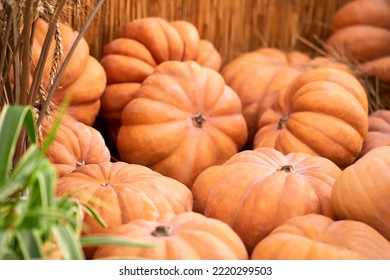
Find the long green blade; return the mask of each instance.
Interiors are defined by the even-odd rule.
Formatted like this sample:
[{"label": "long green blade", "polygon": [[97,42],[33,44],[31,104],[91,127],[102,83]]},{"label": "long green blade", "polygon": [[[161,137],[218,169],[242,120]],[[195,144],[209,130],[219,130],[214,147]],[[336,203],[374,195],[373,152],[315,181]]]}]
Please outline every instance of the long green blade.
[{"label": "long green blade", "polygon": [[53,227],[53,231],[55,239],[58,243],[64,258],[64,259],[69,260],[81,260],[85,259],[78,237],[71,229],[71,227],[66,225],[62,225],[58,224]]},{"label": "long green blade", "polygon": [[32,259],[41,259],[44,257],[43,252],[43,247],[42,243],[38,229],[33,229],[29,230],[25,230],[17,231],[16,234],[16,238],[18,242],[19,246],[18,246],[22,254],[23,258],[27,260]]},{"label": "long green blade", "polygon": [[31,143],[34,144],[37,142],[37,135],[33,112],[32,108],[28,106],[17,106],[19,105],[10,106],[6,105],[2,110],[0,116],[0,181],[0,185],[4,182],[10,172],[10,168],[12,167],[12,162],[15,150],[20,133],[22,129],[23,125]]},{"label": "long green blade", "polygon": [[125,237],[115,236],[105,235],[101,235],[103,236],[84,236],[80,237],[80,241],[83,247],[96,246],[109,245],[124,246],[135,247],[146,248],[150,248],[155,247],[151,244],[134,241],[130,239]]},{"label": "long green blade", "polygon": [[33,144],[25,153],[23,157],[19,162],[15,169],[13,171],[9,178],[0,184],[0,200],[5,200],[8,196],[12,194],[26,184],[31,177],[33,177],[37,167],[43,158],[42,152]]}]

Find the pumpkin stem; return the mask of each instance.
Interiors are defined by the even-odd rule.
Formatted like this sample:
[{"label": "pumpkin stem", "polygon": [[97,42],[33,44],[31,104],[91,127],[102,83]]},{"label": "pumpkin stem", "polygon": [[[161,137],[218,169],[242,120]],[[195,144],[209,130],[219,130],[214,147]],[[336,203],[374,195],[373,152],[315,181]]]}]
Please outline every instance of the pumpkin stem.
[{"label": "pumpkin stem", "polygon": [[283,171],[287,173],[291,173],[295,172],[295,168],[291,165],[285,165],[283,166],[277,170],[279,171]]},{"label": "pumpkin stem", "polygon": [[162,237],[169,236],[171,234],[172,230],[172,228],[168,226],[164,226],[160,225],[161,226],[157,226],[153,232],[151,234],[154,236],[158,237]]},{"label": "pumpkin stem", "polygon": [[110,183],[108,182],[104,183],[101,183],[101,186],[105,187],[110,185]]},{"label": "pumpkin stem", "polygon": [[201,113],[200,112],[196,114],[192,117],[193,124],[197,127],[202,127],[204,122],[206,121],[206,120],[205,116]]},{"label": "pumpkin stem", "polygon": [[288,119],[288,115],[286,114],[284,115],[280,118],[280,119],[278,123],[278,127],[276,128],[280,129],[284,128],[286,125],[286,123]]},{"label": "pumpkin stem", "polygon": [[85,161],[80,162],[78,161],[77,160],[76,165],[77,168],[85,165]]}]

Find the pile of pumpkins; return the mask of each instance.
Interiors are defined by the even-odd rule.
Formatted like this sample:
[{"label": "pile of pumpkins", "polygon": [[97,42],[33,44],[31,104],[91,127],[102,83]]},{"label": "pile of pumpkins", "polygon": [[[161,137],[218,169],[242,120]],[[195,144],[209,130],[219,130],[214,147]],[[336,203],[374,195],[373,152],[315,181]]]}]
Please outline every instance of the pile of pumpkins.
[{"label": "pile of pumpkins", "polygon": [[[107,44],[99,62],[89,54],[88,44],[81,40],[53,100],[59,104],[65,95],[73,95],[68,111],[48,155],[58,171],[57,195],[74,197],[96,210],[105,223],[105,228],[88,214],[84,215],[83,235],[120,235],[152,246],[105,246],[84,248],[88,259],[120,258],[159,259],[390,259],[390,110],[369,111],[367,94],[353,69],[328,57],[312,57],[297,51],[287,53],[275,48],[262,48],[239,56],[223,65],[220,55],[211,42],[201,39],[195,26],[185,21],[168,22],[164,19],[155,17],[133,20],[124,27],[122,35]],[[370,74],[387,69],[374,63],[390,61],[388,43],[371,40],[348,41],[347,30],[361,28],[374,37],[374,28],[381,28],[380,32],[390,34],[390,4],[386,1],[355,0],[341,8],[334,18],[334,31],[328,43],[347,51],[346,46],[361,47],[350,52]],[[387,12],[386,22],[377,20],[383,27],[375,26],[374,15],[363,17],[369,6],[379,13]],[[62,24],[63,42],[71,42],[77,32]],[[53,118],[46,118],[42,125],[44,136],[50,130]],[[364,45],[386,43],[385,53]],[[99,115],[104,125],[93,127]],[[370,57],[358,56],[358,51],[369,53]],[[112,143],[114,150],[108,148],[107,142]],[[356,18],[350,18],[351,8]],[[70,50],[64,45],[64,53]],[[46,25],[42,22],[42,33]]]}]

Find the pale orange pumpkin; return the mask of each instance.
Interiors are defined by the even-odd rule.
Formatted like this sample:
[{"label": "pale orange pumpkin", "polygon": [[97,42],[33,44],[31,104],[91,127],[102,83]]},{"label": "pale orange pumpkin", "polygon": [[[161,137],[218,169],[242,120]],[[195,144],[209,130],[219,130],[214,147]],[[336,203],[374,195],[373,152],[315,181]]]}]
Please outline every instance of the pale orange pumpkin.
[{"label": "pale orange pumpkin", "polygon": [[103,232],[110,228],[129,222],[136,219],[157,219],[161,214],[171,213],[175,214],[192,210],[193,197],[191,193],[186,186],[171,178],[166,177],[143,166],[139,165],[130,164],[123,162],[105,162],[96,164],[89,164],[82,166],[71,172],[59,178],[56,185],[56,194],[59,196],[70,196],[95,209],[98,214],[106,224],[106,227],[102,227],[91,215],[84,214],[84,229],[83,234],[89,234]]},{"label": "pale orange pumpkin", "polygon": [[137,242],[151,246],[146,248],[137,246],[132,247],[118,246],[102,246],[98,247],[94,255],[94,259],[111,258],[128,258],[160,260],[244,260],[248,259],[248,254],[243,243],[236,233],[226,224],[218,220],[209,218],[197,213],[191,212],[187,212],[175,215],[170,214],[162,216],[156,220],[148,220],[140,219],[114,228],[107,232],[108,235],[120,236],[128,238],[132,241]]},{"label": "pale orange pumpkin", "polygon": [[358,221],[348,220],[341,220],[335,221],[327,217],[316,214],[311,214],[292,218],[282,225],[274,229],[267,237],[257,244],[251,255],[251,260],[363,260],[386,260],[390,259],[390,244],[378,231],[366,224]]},{"label": "pale orange pumpkin", "polygon": [[[68,110],[69,114],[79,121],[91,126],[95,121],[100,109],[100,98],[106,86],[106,75],[104,69],[96,58],[90,55],[89,50],[89,46],[86,40],[82,38],[77,45],[73,54],[60,80],[58,87],[53,96],[54,103],[59,105],[63,100],[66,95],[71,97],[70,105]],[[41,54],[43,44],[48,28],[48,24],[42,19],[37,19],[33,41],[32,50],[32,74],[34,74]],[[62,50],[62,57],[60,61],[57,61],[58,65],[57,71],[59,70],[69,52],[79,33],[64,23],[59,23],[59,30],[61,38]],[[52,68],[55,45],[54,39],[50,46],[48,57],[45,64],[42,83],[43,88],[47,91],[50,87],[50,72]]]},{"label": "pale orange pumpkin", "polygon": [[353,164],[347,167],[340,175],[334,183],[331,199],[331,203],[335,214],[338,219],[348,219],[357,220],[366,223],[374,228],[390,241],[390,213],[389,209],[390,203],[390,146],[382,146],[373,149],[367,153]]},{"label": "pale orange pumpkin", "polygon": [[368,101],[366,92],[358,80],[348,72],[333,68],[318,68],[301,74],[294,80],[276,102],[262,114],[258,121],[258,130],[255,136],[253,148],[272,147],[285,154],[293,152],[303,152],[328,158],[338,165],[343,168],[354,162],[361,151],[364,140],[368,132]]},{"label": "pale orange pumpkin", "polygon": [[390,83],[390,50],[388,46],[390,43],[390,2],[386,0],[358,0],[345,3],[333,16],[329,27],[330,35],[326,42],[326,46],[330,51],[351,61],[357,63],[368,75],[377,77],[388,84]]},{"label": "pale orange pumpkin", "polygon": [[241,103],[236,93],[226,85],[221,75],[210,68],[204,67],[193,61],[168,61],[159,65],[155,70],[141,85],[121,114],[121,125],[117,140],[117,146],[121,160],[131,163],[144,165],[166,176],[174,178],[190,187],[199,173],[209,166],[222,163],[238,151],[244,144],[247,138],[247,129],[241,110]]},{"label": "pale orange pumpkin", "polygon": [[[58,176],[62,176],[73,171],[82,166],[88,164],[106,162],[110,162],[110,152],[106,145],[103,137],[99,131],[74,119],[68,115],[65,115],[59,127],[54,140],[47,152],[47,156],[57,170]],[[41,124],[42,137],[46,138],[51,131],[54,119],[54,115],[43,119],[42,126]]]},{"label": "pale orange pumpkin", "polygon": [[120,115],[127,103],[131,100],[133,93],[137,90],[139,86],[154,70],[160,64],[167,61],[195,61],[204,66],[218,71],[222,65],[221,56],[212,43],[199,37],[198,31],[192,23],[185,21],[175,21],[169,22],[162,18],[154,17],[147,17],[134,20],[126,24],[123,29],[121,35],[104,46],[104,51],[102,59],[100,61],[104,68],[107,76],[107,87],[102,97],[102,104],[101,113],[105,121],[108,125],[108,131],[111,141],[115,143],[120,124]]},{"label": "pale orange pumpkin", "polygon": [[377,147],[382,146],[390,146],[390,110],[379,110],[375,111],[369,115],[368,120],[369,123],[368,128],[368,133],[363,143],[363,147],[359,157],[363,156],[365,154],[369,151]]},{"label": "pale orange pumpkin", "polygon": [[246,120],[248,128],[248,148],[251,148],[253,138],[257,130],[257,120],[265,110],[269,108],[278,97],[298,75],[309,70],[321,67],[332,67],[352,72],[346,65],[321,56],[315,57],[311,57],[299,51],[284,52],[276,48],[260,48],[254,51],[242,54],[224,66],[221,72],[226,82],[239,96],[243,105],[243,114]]},{"label": "pale orange pumpkin", "polygon": [[335,164],[328,159],[303,153],[291,153],[286,156],[272,148],[258,148],[260,149],[243,151],[234,155],[223,164],[210,167],[201,173],[197,178],[191,189],[194,197],[194,211],[202,213],[206,216],[222,220],[231,226],[238,234],[244,242],[249,252],[275,228],[292,217],[313,213],[326,215],[330,217],[334,216],[330,203],[330,197],[333,183],[341,171]]}]

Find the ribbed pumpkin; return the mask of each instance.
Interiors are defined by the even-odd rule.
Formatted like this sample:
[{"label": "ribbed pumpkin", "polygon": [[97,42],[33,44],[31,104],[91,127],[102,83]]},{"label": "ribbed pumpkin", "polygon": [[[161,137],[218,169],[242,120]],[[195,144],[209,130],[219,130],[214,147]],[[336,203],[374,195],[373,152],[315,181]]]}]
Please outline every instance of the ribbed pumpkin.
[{"label": "ribbed pumpkin", "polygon": [[333,61],[325,57],[310,57],[302,52],[294,51],[287,53],[275,48],[261,48],[255,51],[243,54],[230,62],[223,68],[221,72],[226,82],[239,96],[243,105],[243,113],[248,125],[248,145],[252,144],[253,138],[257,130],[257,120],[266,109],[270,107],[279,95],[280,92],[285,90],[288,85],[301,73],[315,68],[327,66],[342,69],[346,71],[350,71],[346,65]]},{"label": "ribbed pumpkin", "polygon": [[[68,173],[69,173],[82,166],[88,164],[106,162],[110,162],[110,152],[105,143],[105,141],[100,132],[92,127],[84,124],[76,120],[69,116],[65,116],[60,125],[53,142],[48,150],[47,155],[50,160],[54,165],[60,177]],[[52,127],[54,118],[44,118],[42,124],[42,136],[46,138]]]},{"label": "ribbed pumpkin", "polygon": [[358,63],[365,72],[371,76],[376,76],[386,83],[390,83],[390,48],[388,47],[390,44],[390,2],[386,0],[356,0],[344,4],[334,15],[329,26],[331,33],[327,40],[326,45],[330,50],[353,61]]},{"label": "ribbed pumpkin", "polygon": [[159,65],[155,70],[142,84],[132,99],[123,110],[121,117],[121,125],[117,141],[117,146],[121,160],[131,163],[144,165],[166,176],[174,178],[190,187],[199,173],[209,166],[222,163],[239,150],[244,144],[247,138],[247,131],[245,121],[241,109],[241,104],[237,95],[230,87],[226,86],[222,77],[218,72],[192,61],[181,62],[177,61],[168,61]]},{"label": "ribbed pumpkin", "polygon": [[238,234],[244,242],[249,252],[253,249],[255,245],[268,235],[272,230],[292,217],[312,213],[323,214],[333,218],[333,214],[330,204],[330,196],[333,183],[341,171],[334,163],[327,159],[302,153],[291,153],[285,156],[277,150],[270,148],[259,148],[261,149],[243,151],[234,155],[222,165],[213,166],[200,173],[191,189],[194,197],[194,211],[202,213],[206,216],[219,219],[230,225]]},{"label": "ribbed pumpkin", "polygon": [[131,221],[137,219],[157,219],[161,214],[171,213],[175,214],[192,210],[192,195],[186,186],[175,180],[164,176],[143,166],[129,164],[122,162],[104,162],[104,163],[84,165],[74,171],[59,178],[56,187],[56,192],[58,196],[71,196],[94,208],[106,223],[107,227],[103,228],[94,218],[89,215],[84,215],[84,234],[89,234],[103,232],[108,229]]},{"label": "ribbed pumpkin", "polygon": [[325,216],[313,214],[292,218],[282,225],[273,230],[271,233],[256,246],[251,255],[251,260],[363,260],[386,260],[390,259],[390,243],[379,233],[375,229],[364,223],[351,220],[341,220],[335,221]]},{"label": "ribbed pumpkin", "polygon": [[293,81],[278,101],[270,108],[263,113],[258,122],[259,129],[254,138],[254,148],[265,147],[273,147],[285,154],[293,152],[303,152],[328,158],[338,165],[343,168],[354,162],[361,151],[364,140],[368,132],[368,107],[367,94],[358,80],[346,71],[332,68],[318,68],[301,74]]},{"label": "ribbed pumpkin", "polygon": [[390,241],[390,152],[390,146],[381,146],[373,149],[343,171],[335,182],[332,193],[331,198],[332,207],[337,218],[342,219],[350,219],[364,222],[373,227]]},{"label": "ribbed pumpkin", "polygon": [[[100,110],[100,98],[106,86],[106,75],[104,70],[99,61],[89,54],[89,45],[83,37],[77,45],[73,54],[59,83],[58,88],[55,92],[52,100],[57,104],[61,103],[65,96],[70,96],[72,97],[68,111],[75,119],[88,125],[93,125]],[[37,65],[42,50],[42,46],[48,29],[48,25],[43,19],[38,19],[36,25],[32,50],[32,57],[33,65]],[[58,62],[58,71],[76,39],[79,33],[66,24],[60,23],[59,30],[61,38],[62,50],[62,57]],[[50,46],[48,58],[47,58],[43,74],[43,86],[47,91],[50,87],[50,72],[53,64],[55,44],[54,39]],[[32,75],[36,71],[35,67],[32,67]]]},{"label": "ribbed pumpkin", "polygon": [[128,258],[160,260],[244,260],[248,259],[248,254],[243,243],[236,233],[226,224],[218,220],[208,218],[200,214],[192,212],[186,212],[175,215],[165,215],[154,221],[140,219],[112,229],[107,234],[125,237],[132,241],[139,242],[153,246],[152,248],[116,246],[102,246],[97,248],[94,257],[95,259],[108,258]]},{"label": "ribbed pumpkin", "polygon": [[377,147],[382,146],[390,146],[390,110],[377,110],[369,115],[368,120],[369,124],[368,129],[368,133],[364,141],[362,150],[360,154],[360,157],[367,153],[369,151]]},{"label": "ribbed pumpkin", "polygon": [[154,17],[147,17],[134,20],[126,24],[121,35],[107,44],[104,48],[103,58],[100,61],[104,68],[107,76],[107,87],[102,97],[102,108],[101,112],[104,119],[108,124],[110,139],[115,142],[118,130],[120,126],[120,115],[125,106],[132,97],[132,95],[138,88],[140,83],[153,72],[157,65],[167,61],[186,61],[191,60],[196,61],[203,66],[211,68],[215,70],[219,70],[221,65],[221,57],[219,53],[209,41],[200,39],[198,31],[192,23],[185,21],[177,21],[169,22],[162,18]]}]

